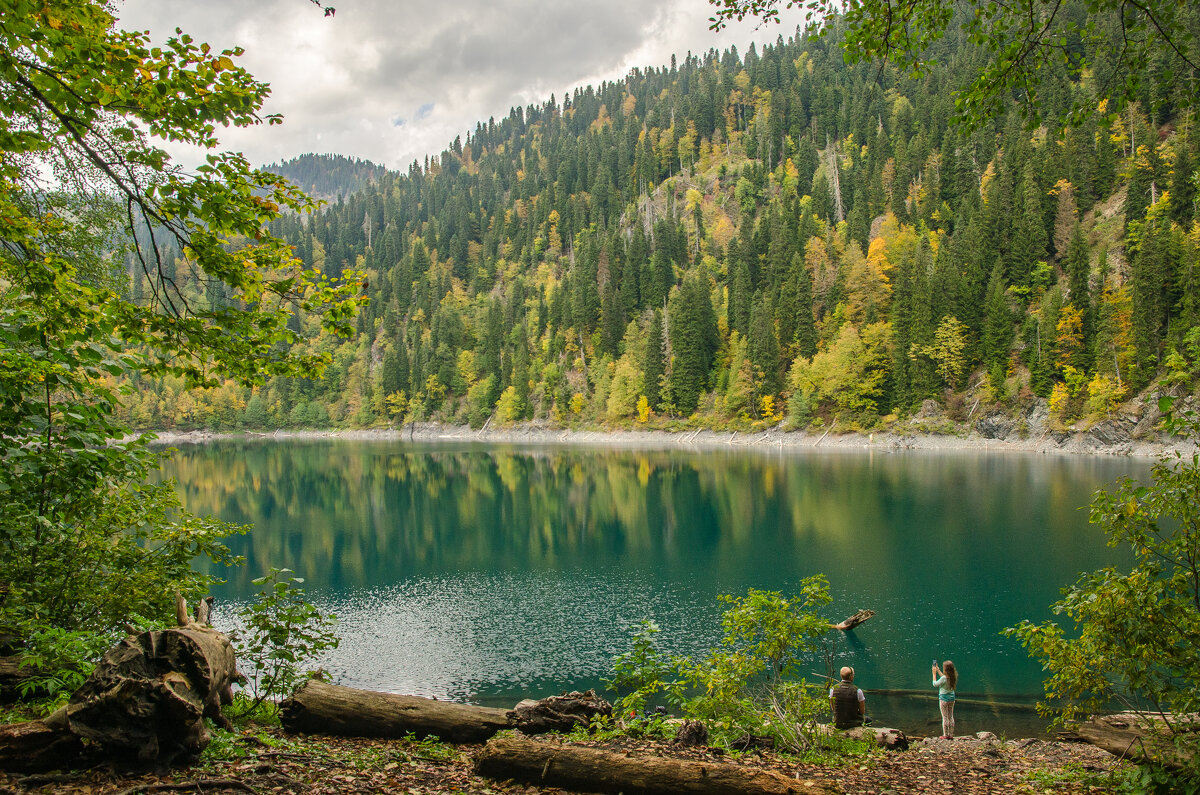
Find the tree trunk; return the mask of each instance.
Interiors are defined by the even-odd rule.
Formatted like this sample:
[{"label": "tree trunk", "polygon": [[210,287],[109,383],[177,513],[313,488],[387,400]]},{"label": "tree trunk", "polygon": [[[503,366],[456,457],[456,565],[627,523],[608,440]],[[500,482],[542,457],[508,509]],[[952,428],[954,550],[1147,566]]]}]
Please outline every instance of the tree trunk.
[{"label": "tree trunk", "polygon": [[61,728],[53,728],[41,720],[0,726],[0,771],[20,773],[33,773],[68,767],[83,754],[84,748],[78,737]]},{"label": "tree trunk", "polygon": [[[1171,730],[1164,719],[1156,714],[1132,712],[1094,717],[1078,726],[1078,733],[1084,740],[1122,758],[1144,761],[1150,761],[1176,768],[1185,766],[1191,762],[1192,756],[1174,745],[1170,738]],[[1168,716],[1171,725],[1177,731],[1200,732],[1200,723],[1196,716]]]},{"label": "tree trunk", "polygon": [[239,676],[229,638],[212,628],[191,623],[181,628],[147,632],[128,638],[107,651],[88,680],[71,697],[66,713],[71,732],[113,751],[136,754],[139,759],[169,763],[178,757],[198,754],[210,740],[202,719],[206,716],[223,722],[219,707],[231,699],[231,685]]},{"label": "tree trunk", "polygon": [[282,724],[287,731],[355,737],[399,738],[411,732],[419,737],[436,736],[443,741],[461,743],[483,742],[500,731],[515,726],[515,716],[508,710],[466,705],[418,697],[368,691],[339,686],[311,679],[282,704]]},{"label": "tree trunk", "polygon": [[727,762],[701,762],[650,756],[636,756],[593,748],[539,741],[517,736],[490,740],[476,760],[475,773],[497,780],[513,779],[531,784],[585,792],[616,793],[705,793],[709,795],[739,795],[751,793],[770,795],[836,795],[841,790],[825,783],[796,780],[775,772],[747,767]]}]

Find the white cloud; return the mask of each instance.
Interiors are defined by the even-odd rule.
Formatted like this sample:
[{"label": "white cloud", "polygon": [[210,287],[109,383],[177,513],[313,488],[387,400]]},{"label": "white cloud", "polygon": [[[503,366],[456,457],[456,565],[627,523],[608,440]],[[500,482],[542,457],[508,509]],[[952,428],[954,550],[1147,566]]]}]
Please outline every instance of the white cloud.
[{"label": "white cloud", "polygon": [[635,66],[662,66],[676,55],[735,45],[743,51],[752,39],[764,41],[793,33],[799,14],[785,15],[785,25],[736,24],[719,34],[707,30],[712,9],[705,0],[458,0],[454,2],[371,0],[333,0],[337,15],[328,17],[306,0],[265,0],[251,4],[234,0],[127,0],[117,8],[124,28],[149,29],[157,42],[179,28],[216,47],[242,46],[246,51],[241,63],[273,89],[265,111],[284,114],[285,125],[226,131],[222,143],[261,164],[309,152],[332,152],[369,159],[397,168],[440,151],[455,137],[474,129],[476,122],[506,115],[512,106],[542,103],[576,87],[620,78]]}]

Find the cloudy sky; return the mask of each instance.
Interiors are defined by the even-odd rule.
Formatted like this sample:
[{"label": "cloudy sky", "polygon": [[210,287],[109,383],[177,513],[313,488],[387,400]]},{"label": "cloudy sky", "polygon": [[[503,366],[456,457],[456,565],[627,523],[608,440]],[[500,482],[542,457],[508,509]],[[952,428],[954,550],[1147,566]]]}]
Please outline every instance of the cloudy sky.
[{"label": "cloudy sky", "polygon": [[[476,122],[506,115],[512,106],[544,102],[552,92],[559,100],[568,89],[622,77],[633,67],[669,64],[671,55],[737,46],[743,53],[750,42],[791,36],[801,16],[785,11],[782,25],[737,24],[717,34],[708,29],[712,8],[706,0],[332,0],[337,15],[328,18],[308,0],[125,0],[116,6],[124,29],[148,29],[158,42],[179,28],[216,47],[242,46],[246,51],[241,63],[273,89],[266,111],[285,115],[284,126],[228,131],[221,140],[226,147],[244,152],[253,162],[263,164],[309,152],[346,154],[398,168],[442,150],[454,137],[473,130]],[[194,158],[178,150],[175,154],[185,162]]]}]

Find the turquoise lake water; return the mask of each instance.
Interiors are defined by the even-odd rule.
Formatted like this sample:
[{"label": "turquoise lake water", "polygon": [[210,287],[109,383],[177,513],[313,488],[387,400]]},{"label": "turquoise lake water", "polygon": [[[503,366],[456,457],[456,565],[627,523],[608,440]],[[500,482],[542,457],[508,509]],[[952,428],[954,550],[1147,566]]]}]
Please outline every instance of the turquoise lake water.
[{"label": "turquoise lake water", "polygon": [[853,664],[865,690],[922,690],[917,694],[869,694],[869,711],[879,723],[918,733],[938,733],[937,708],[928,680],[930,659],[954,659],[960,670],[959,734],[985,729],[1014,736],[1037,732],[1046,724],[1028,708],[1041,692],[1041,668],[999,630],[1024,618],[1049,619],[1048,605],[1083,571],[1128,561],[1086,519],[1090,494],[1122,475],[1146,477],[1149,460],[1012,454],[857,451],[640,450],[327,440],[253,441],[184,445],[165,469],[176,478],[188,509],[255,526],[230,544],[248,563],[216,591],[223,617],[254,593],[250,580],[274,564],[303,575],[311,599],[338,614],[343,642],[322,664],[341,684],[494,705],[597,685],[611,673],[612,657],[628,648],[629,626],[645,617],[658,621],[662,645],[672,653],[699,655],[719,639],[719,595],[755,588],[787,591],[804,577],[823,572],[835,597],[826,617],[835,622],[862,608],[874,609],[877,616],[851,633],[833,633],[837,664]]}]

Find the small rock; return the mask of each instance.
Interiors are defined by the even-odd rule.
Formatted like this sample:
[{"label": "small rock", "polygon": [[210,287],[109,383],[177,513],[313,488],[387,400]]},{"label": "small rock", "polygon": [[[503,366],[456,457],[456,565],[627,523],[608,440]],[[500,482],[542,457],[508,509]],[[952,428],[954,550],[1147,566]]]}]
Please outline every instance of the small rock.
[{"label": "small rock", "polygon": [[1093,446],[1100,449],[1113,448],[1127,449],[1132,441],[1128,426],[1117,419],[1108,419],[1094,425],[1088,430],[1086,435]]}]

